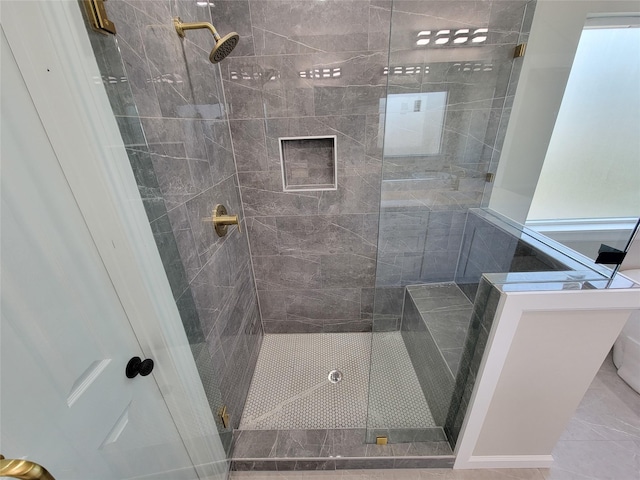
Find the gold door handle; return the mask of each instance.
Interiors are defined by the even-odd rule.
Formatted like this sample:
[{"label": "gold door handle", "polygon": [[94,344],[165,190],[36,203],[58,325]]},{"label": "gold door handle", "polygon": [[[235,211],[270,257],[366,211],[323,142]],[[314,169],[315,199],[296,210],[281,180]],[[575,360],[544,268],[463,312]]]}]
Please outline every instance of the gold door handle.
[{"label": "gold door handle", "polygon": [[55,480],[54,478],[45,468],[38,464],[27,460],[17,459],[7,459],[2,455],[0,455],[0,477],[9,477],[27,480]]}]

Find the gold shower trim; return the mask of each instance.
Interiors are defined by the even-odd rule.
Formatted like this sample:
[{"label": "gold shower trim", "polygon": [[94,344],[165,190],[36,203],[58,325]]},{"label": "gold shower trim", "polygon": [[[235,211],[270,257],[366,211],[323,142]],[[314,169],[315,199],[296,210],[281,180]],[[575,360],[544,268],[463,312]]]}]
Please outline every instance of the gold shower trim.
[{"label": "gold shower trim", "polygon": [[235,32],[231,32],[223,37],[220,36],[215,28],[211,23],[205,22],[199,22],[185,23],[178,17],[174,17],[173,20],[176,31],[180,38],[184,38],[186,30],[206,29],[210,31],[214,37],[215,41],[215,45],[209,56],[209,60],[213,63],[218,63],[228,56],[238,43],[239,41],[239,35]]},{"label": "gold shower trim", "polygon": [[104,34],[110,33],[112,34],[116,34],[116,28],[114,23],[108,19],[103,0],[84,0],[83,2],[91,27],[95,30]]},{"label": "gold shower trim", "polygon": [[187,30],[206,29],[210,30],[214,37],[216,41],[220,40],[221,38],[214,26],[210,23],[206,22],[193,22],[189,23],[183,22],[178,16],[173,19],[175,28],[179,36],[183,38],[185,37],[185,31]]},{"label": "gold shower trim", "polygon": [[203,222],[212,222],[216,232],[219,237],[223,237],[227,234],[229,225],[237,225],[239,233],[242,233],[240,226],[239,215],[227,215],[227,210],[225,206],[221,204],[216,204],[213,210],[210,218],[203,218]]},{"label": "gold shower trim", "polygon": [[38,464],[27,460],[17,459],[7,459],[2,455],[0,455],[0,477],[10,477],[25,480],[55,480],[54,478],[45,468]]},{"label": "gold shower trim", "polygon": [[218,415],[223,425],[223,428],[228,429],[230,424],[230,419],[229,414],[228,414],[226,405],[222,407],[218,410]]}]

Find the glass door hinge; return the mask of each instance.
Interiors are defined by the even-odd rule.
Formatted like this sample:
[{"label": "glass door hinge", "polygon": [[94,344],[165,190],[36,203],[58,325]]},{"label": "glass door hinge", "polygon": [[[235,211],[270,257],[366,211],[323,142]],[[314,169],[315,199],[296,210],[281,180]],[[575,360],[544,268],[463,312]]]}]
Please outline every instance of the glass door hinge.
[{"label": "glass door hinge", "polygon": [[376,439],[376,445],[387,445],[388,441],[388,437],[384,436],[377,436]]},{"label": "glass door hinge", "polygon": [[524,43],[516,46],[514,52],[514,58],[519,58],[524,56],[525,55],[526,45],[528,44]]},{"label": "glass door hinge", "polygon": [[116,34],[116,28],[114,23],[109,20],[106,11],[103,0],[84,0],[83,2],[91,27],[95,30],[105,34],[111,33],[112,34]]},{"label": "glass door hinge", "polygon": [[225,429],[229,428],[230,420],[229,414],[228,414],[226,405],[224,406],[219,409],[218,414],[219,417]]}]

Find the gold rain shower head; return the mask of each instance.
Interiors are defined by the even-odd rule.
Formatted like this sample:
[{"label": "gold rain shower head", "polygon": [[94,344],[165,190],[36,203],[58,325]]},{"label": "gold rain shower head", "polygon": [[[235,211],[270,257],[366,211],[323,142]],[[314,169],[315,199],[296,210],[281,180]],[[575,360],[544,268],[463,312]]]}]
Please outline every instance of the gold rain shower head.
[{"label": "gold rain shower head", "polygon": [[204,29],[208,29],[213,34],[216,44],[212,50],[209,57],[210,61],[215,64],[227,57],[236,46],[239,40],[239,36],[236,32],[232,32],[222,37],[218,33],[212,23],[202,22],[185,23],[178,17],[174,17],[174,25],[177,32],[180,37],[185,37],[185,30]]}]

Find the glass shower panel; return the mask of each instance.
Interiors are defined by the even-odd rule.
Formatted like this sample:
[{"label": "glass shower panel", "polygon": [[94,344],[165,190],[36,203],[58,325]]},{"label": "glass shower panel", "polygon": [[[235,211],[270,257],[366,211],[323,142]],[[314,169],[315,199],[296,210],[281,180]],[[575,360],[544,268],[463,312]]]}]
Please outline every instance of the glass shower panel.
[{"label": "glass shower panel", "polygon": [[[180,255],[178,241],[169,223],[166,203],[162,196],[161,189],[154,168],[153,146],[149,140],[149,129],[144,133],[141,118],[147,107],[140,99],[154,89],[150,80],[141,84],[129,67],[135,63],[122,60],[133,53],[126,43],[126,35],[122,34],[118,37],[97,33],[86,26],[102,79],[94,80],[103,83],[120,131],[147,216],[157,244],[186,334],[193,357],[211,410],[215,417],[219,435],[226,453],[230,454],[232,429],[230,425],[225,425],[218,415],[224,404],[219,381],[219,368],[215,364],[209,349],[205,333],[192,291],[184,287],[185,269],[179,262]],[[135,18],[130,7],[119,2],[109,5],[111,18],[118,20],[119,28],[128,34],[135,35],[136,29],[126,30],[125,18]],[[166,137],[163,146],[168,148]]]},{"label": "glass shower panel", "polygon": [[640,17],[627,17],[595,16],[588,19],[582,32],[562,101],[527,218],[526,225],[595,261],[602,244],[624,251],[640,213],[640,143],[637,137],[637,128],[640,118]]},{"label": "glass shower panel", "polygon": [[[483,2],[450,2],[395,0],[393,4],[385,115],[382,182],[367,428],[367,442],[375,442],[377,437],[387,437],[389,442],[428,441],[447,448],[444,427],[454,387],[458,360],[474,303],[454,281],[468,210],[480,206],[490,167],[501,147],[502,135],[510,110],[510,94],[517,79],[519,60],[514,60],[514,49],[526,34],[535,3],[495,1]],[[424,313],[433,321],[427,326]]]}]

